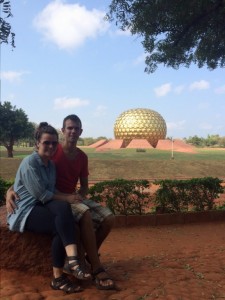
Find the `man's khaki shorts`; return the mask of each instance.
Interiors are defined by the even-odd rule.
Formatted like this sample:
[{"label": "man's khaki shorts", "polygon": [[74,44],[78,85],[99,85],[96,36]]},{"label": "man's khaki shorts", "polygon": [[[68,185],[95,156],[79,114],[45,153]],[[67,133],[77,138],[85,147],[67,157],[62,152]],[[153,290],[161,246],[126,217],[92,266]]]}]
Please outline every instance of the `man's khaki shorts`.
[{"label": "man's khaki shorts", "polygon": [[104,219],[109,216],[113,214],[112,213],[109,208],[105,207],[94,201],[90,199],[86,199],[79,203],[73,204],[71,204],[72,211],[74,218],[77,223],[79,223],[79,221],[82,217],[84,213],[88,210],[90,210],[91,215],[93,223],[94,223],[94,228],[97,229]]}]

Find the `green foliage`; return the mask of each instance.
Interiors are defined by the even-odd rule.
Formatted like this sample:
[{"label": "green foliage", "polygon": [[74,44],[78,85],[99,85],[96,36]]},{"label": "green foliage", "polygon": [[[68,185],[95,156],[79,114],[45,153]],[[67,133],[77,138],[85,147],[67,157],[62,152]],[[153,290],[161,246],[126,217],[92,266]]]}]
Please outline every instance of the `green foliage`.
[{"label": "green foliage", "polygon": [[[8,45],[8,39],[11,34],[11,42],[10,42],[12,47],[15,48],[15,40],[14,42],[15,35],[16,34],[11,31],[11,27],[10,23],[5,20],[5,19],[13,16],[11,12],[11,8],[10,1],[8,0],[0,0],[0,44],[3,43],[7,43]],[[1,12],[5,14],[5,18],[2,18],[1,16]]]},{"label": "green foliage", "polygon": [[159,189],[155,192],[155,201],[154,201],[158,211],[162,213],[169,212],[176,212],[192,210],[200,211],[209,210],[213,209],[215,205],[214,200],[219,197],[219,193],[223,193],[223,187],[221,186],[222,180],[216,178],[208,177],[203,178],[195,178],[187,180],[162,180],[156,181],[153,183],[160,185]]},{"label": "green foliage", "polygon": [[123,30],[130,30],[132,34],[141,36],[143,39],[142,44],[147,55],[145,61],[146,65],[145,72],[152,73],[156,70],[158,65],[160,64],[177,69],[182,65],[189,67],[192,62],[201,67],[205,65],[212,70],[216,68],[225,66],[225,39],[224,20],[225,0],[202,0],[190,1],[172,0],[168,1],[162,0],[112,0],[107,17],[111,22],[116,20],[116,24]]},{"label": "green foliage", "polygon": [[[103,181],[96,184],[89,188],[89,198],[106,206],[116,215],[142,215],[150,212],[155,213],[166,213],[194,211],[202,211],[216,209],[223,210],[225,209],[225,205],[215,206],[215,199],[219,198],[219,194],[224,192],[224,189],[221,184],[223,181],[217,178],[207,177],[203,178],[195,178],[187,180],[158,180],[153,183],[159,185],[159,187],[153,196],[150,190],[150,184],[148,180],[131,180],[119,179]],[[8,188],[13,184],[13,180],[5,180],[0,177],[0,206],[5,205],[5,195]]]},{"label": "green foliage", "polygon": [[224,211],[225,209],[225,204],[221,204],[223,205],[219,205],[215,208],[218,210],[220,210]]},{"label": "green foliage", "polygon": [[34,128],[34,123],[29,122],[28,119],[27,115],[25,113],[22,109],[18,109],[14,106],[12,106],[10,102],[4,102],[2,105],[0,102],[0,143],[4,146],[5,146],[8,152],[8,157],[13,157],[13,147],[15,143],[18,139],[26,138],[30,138],[33,136]]},{"label": "green foliage", "polygon": [[159,187],[153,196],[150,190],[149,180],[129,180],[119,179],[108,181],[103,181],[96,184],[89,189],[89,197],[94,200],[102,203],[109,207],[115,215],[133,215],[137,214],[140,215],[149,213],[151,207],[151,212],[160,213],[185,212],[192,210],[200,211],[216,209],[214,200],[218,198],[220,193],[223,193],[222,180],[210,177],[203,178],[195,178],[187,180],[158,180],[153,183],[159,185]]},{"label": "green foliage", "polygon": [[106,181],[100,182],[89,188],[89,195],[91,199],[96,201],[105,203],[110,209],[114,214],[131,215],[138,214],[140,215],[144,213],[148,207],[150,200],[150,194],[148,190],[149,186],[149,181],[145,180],[136,180],[114,179],[116,180]]},{"label": "green foliage", "polygon": [[191,144],[197,147],[225,147],[225,137],[221,137],[217,134],[215,135],[208,135],[207,138],[205,138],[199,137],[195,135],[196,136],[190,137],[185,139],[187,143]]},{"label": "green foliage", "polygon": [[6,192],[11,185],[12,187],[13,181],[7,181],[3,179],[0,176],[0,206],[3,206],[5,203],[5,196]]}]

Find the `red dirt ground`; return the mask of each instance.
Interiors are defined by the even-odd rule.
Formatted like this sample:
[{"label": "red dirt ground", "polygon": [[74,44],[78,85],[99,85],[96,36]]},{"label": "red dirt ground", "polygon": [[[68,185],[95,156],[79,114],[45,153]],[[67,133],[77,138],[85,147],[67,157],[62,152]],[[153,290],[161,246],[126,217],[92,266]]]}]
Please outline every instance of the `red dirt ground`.
[{"label": "red dirt ground", "polygon": [[[22,271],[8,271],[1,268],[1,279],[0,300],[53,300],[57,299],[98,300],[145,300],[149,299],[178,300],[221,299],[225,298],[225,222],[197,224],[175,225],[153,227],[115,228],[108,237],[101,249],[101,259],[110,274],[116,281],[119,291],[99,291],[91,283],[85,283],[83,292],[77,294],[65,295],[59,291],[53,291],[49,286],[50,278],[42,276],[33,276]],[[6,259],[11,253],[1,253]]]}]

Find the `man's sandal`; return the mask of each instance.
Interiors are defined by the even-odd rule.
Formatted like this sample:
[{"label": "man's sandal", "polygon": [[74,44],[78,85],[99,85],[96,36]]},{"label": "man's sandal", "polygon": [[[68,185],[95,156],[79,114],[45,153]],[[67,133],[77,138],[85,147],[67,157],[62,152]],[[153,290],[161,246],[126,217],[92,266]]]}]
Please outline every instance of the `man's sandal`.
[{"label": "man's sandal", "polygon": [[[84,271],[82,269],[79,263],[78,257],[76,256],[71,256],[67,257],[63,270],[65,274],[66,273],[72,275],[78,279],[81,280],[87,280],[91,279],[91,274]],[[69,261],[72,261],[70,264]]]},{"label": "man's sandal", "polygon": [[83,291],[83,289],[78,285],[73,282],[64,274],[61,275],[61,276],[57,278],[53,278],[53,279],[50,285],[52,289],[56,290],[60,290],[68,294],[75,293]]},{"label": "man's sandal", "polygon": [[[100,290],[117,290],[117,288],[115,284],[112,279],[111,279],[103,267],[99,268],[95,271],[92,273],[93,277],[93,281],[96,287]],[[102,284],[107,281],[110,280],[111,282],[111,284],[106,285]]]}]

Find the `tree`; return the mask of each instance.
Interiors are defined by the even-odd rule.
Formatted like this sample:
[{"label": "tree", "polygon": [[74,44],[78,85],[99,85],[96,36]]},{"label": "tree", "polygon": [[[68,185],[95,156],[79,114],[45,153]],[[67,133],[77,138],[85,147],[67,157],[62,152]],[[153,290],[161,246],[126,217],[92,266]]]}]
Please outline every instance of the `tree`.
[{"label": "tree", "polygon": [[[15,43],[14,41],[15,35],[16,34],[11,31],[11,27],[10,23],[5,20],[6,19],[13,16],[11,12],[11,8],[10,1],[8,0],[0,0],[0,44],[3,43],[8,43],[9,36],[11,35],[11,43],[12,47],[15,47]],[[2,12],[7,15],[6,16],[5,18],[1,17],[1,15]]]},{"label": "tree", "polygon": [[212,147],[216,145],[219,145],[219,142],[220,138],[218,134],[214,135],[208,135],[206,139],[205,140],[205,145],[209,147]]},{"label": "tree", "polygon": [[15,142],[19,139],[23,138],[27,138],[33,136],[34,128],[34,124],[28,121],[28,117],[22,109],[18,109],[14,106],[12,106],[10,102],[4,102],[2,105],[0,102],[0,143],[4,146],[5,146],[8,152],[8,157],[13,157],[13,147]]},{"label": "tree", "polygon": [[191,63],[196,63],[200,69],[205,65],[211,70],[216,68],[225,66],[225,0],[172,0],[168,1],[162,0],[112,0],[111,4],[109,7],[109,12],[106,17],[111,22],[116,20],[116,25],[123,30],[129,30],[134,35],[140,35],[143,39],[142,43],[146,53],[146,57],[145,61],[146,65],[145,71],[152,74],[157,68],[159,64],[177,69],[182,65],[189,67]]},{"label": "tree", "polygon": [[225,148],[225,136],[223,137],[221,137],[219,141],[219,146]]},{"label": "tree", "polygon": [[186,139],[186,142],[195,146],[199,147],[203,147],[205,146],[204,139],[201,137],[199,137],[196,135],[192,137],[188,137],[190,138]]}]

